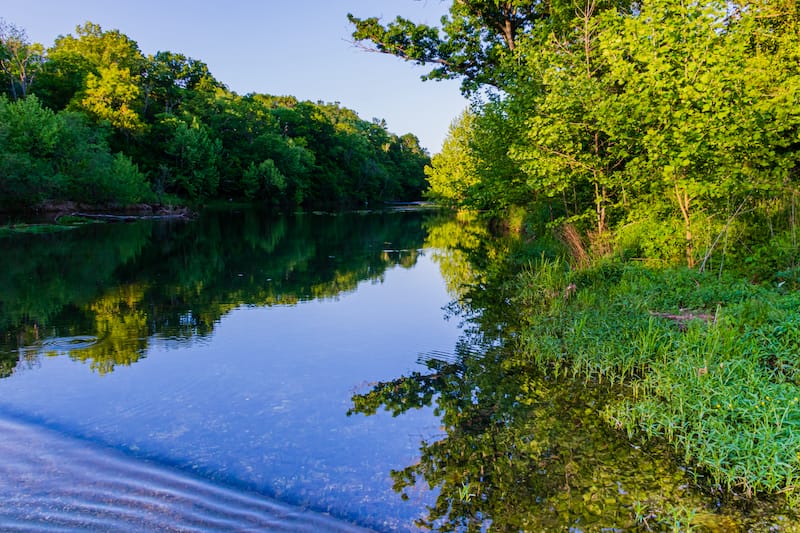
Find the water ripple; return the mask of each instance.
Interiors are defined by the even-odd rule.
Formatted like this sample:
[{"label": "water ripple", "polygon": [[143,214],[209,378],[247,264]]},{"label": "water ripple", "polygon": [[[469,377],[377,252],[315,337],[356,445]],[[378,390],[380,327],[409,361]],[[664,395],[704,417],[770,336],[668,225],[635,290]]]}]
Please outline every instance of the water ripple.
[{"label": "water ripple", "polygon": [[122,531],[178,531],[182,532],[227,531],[357,532],[365,530],[322,514],[285,504],[256,494],[224,487],[160,465],[127,456],[117,451],[67,437],[43,427],[4,416],[0,418],[0,523],[0,530],[11,532],[81,530]]},{"label": "water ripple", "polygon": [[41,341],[41,348],[46,351],[51,351],[60,353],[75,350],[84,349],[92,346],[100,341],[96,336],[81,335],[80,336],[60,337],[54,337],[45,339]]}]

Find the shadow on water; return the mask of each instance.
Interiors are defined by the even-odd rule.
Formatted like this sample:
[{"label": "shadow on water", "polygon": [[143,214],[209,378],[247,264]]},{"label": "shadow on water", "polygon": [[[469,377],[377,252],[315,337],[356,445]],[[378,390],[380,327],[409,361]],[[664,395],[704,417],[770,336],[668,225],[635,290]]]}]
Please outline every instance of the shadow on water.
[{"label": "shadow on water", "polygon": [[[420,461],[391,472],[395,490],[406,498],[406,491],[422,482],[439,491],[436,502],[417,526],[436,531],[696,531],[800,531],[800,523],[779,497],[737,501],[707,486],[701,486],[668,446],[657,441],[634,442],[602,420],[603,407],[630,394],[623,386],[554,375],[535,366],[516,346],[521,321],[515,318],[519,310],[510,307],[504,283],[523,249],[516,240],[493,237],[485,228],[465,220],[449,219],[430,224],[427,245],[439,250],[435,256],[456,300],[449,308],[451,315],[465,322],[464,333],[453,354],[426,353],[419,360],[428,368],[373,385],[370,390],[353,396],[350,415],[373,415],[383,410],[397,416],[432,405],[441,419],[441,437],[420,443]],[[547,250],[529,250],[534,258]]]}]

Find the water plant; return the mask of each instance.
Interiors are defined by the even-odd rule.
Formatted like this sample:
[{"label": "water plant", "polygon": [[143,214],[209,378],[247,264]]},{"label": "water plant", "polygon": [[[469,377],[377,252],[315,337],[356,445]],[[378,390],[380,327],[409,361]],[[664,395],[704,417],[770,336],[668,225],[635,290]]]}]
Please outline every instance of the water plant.
[{"label": "water plant", "polygon": [[463,502],[468,502],[475,497],[475,494],[471,492],[471,486],[470,482],[462,482],[461,486],[457,489],[459,498]]},{"label": "water plant", "polygon": [[800,375],[797,359],[800,346],[800,296],[737,279],[701,274],[687,269],[649,270],[630,264],[605,265],[572,272],[558,262],[544,262],[524,270],[514,284],[525,325],[519,344],[531,361],[555,374],[567,373],[589,380],[623,383],[631,393],[607,404],[600,414],[610,424],[635,440],[662,438],[672,444],[700,482],[748,497],[760,492],[794,493],[800,470]]},{"label": "water plant", "polygon": [[659,522],[666,531],[670,531],[674,533],[680,533],[694,531],[692,524],[695,514],[694,510],[678,505],[668,505],[664,511],[663,515]]}]

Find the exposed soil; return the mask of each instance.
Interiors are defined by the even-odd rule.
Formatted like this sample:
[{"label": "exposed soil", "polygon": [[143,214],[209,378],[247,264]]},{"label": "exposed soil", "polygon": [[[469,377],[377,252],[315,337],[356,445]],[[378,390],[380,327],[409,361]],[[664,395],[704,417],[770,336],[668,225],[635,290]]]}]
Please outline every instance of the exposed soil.
[{"label": "exposed soil", "polygon": [[59,202],[45,202],[34,209],[33,213],[45,216],[54,220],[64,216],[78,216],[86,218],[91,218],[111,220],[127,220],[141,218],[191,218],[195,215],[188,207],[157,204],[148,204],[142,203],[122,206],[113,204],[103,205],[92,205],[66,201]]}]

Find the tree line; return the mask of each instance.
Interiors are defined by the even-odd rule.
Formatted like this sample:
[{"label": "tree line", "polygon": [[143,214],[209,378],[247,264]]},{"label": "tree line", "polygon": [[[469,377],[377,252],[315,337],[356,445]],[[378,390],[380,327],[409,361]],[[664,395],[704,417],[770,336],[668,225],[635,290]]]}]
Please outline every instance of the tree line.
[{"label": "tree line", "polygon": [[614,252],[658,264],[683,263],[701,269],[720,269],[736,265],[747,273],[762,278],[797,266],[798,161],[800,144],[800,35],[797,2],[789,0],[686,1],[680,0],[581,0],[574,2],[468,0],[454,2],[439,28],[399,18],[386,24],[378,19],[349,17],[355,27],[354,38],[378,51],[432,66],[427,79],[461,78],[463,91],[475,103],[452,124],[447,141],[427,171],[431,196],[443,204],[497,214],[523,211],[555,227],[576,257]]},{"label": "tree line", "polygon": [[116,30],[107,31],[90,22],[76,28],[75,33],[58,37],[50,48],[29,41],[24,30],[0,19],[0,208],[33,208],[45,202],[74,201],[99,205],[147,203],[202,203],[216,199],[246,200],[274,206],[325,205],[349,206],[375,202],[418,199],[425,184],[423,169],[430,159],[414,134],[394,135],[383,120],[364,121],[353,111],[335,103],[300,101],[294,97],[259,94],[239,95],[214,78],[204,62],[168,50],[145,56],[134,40]]}]

